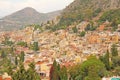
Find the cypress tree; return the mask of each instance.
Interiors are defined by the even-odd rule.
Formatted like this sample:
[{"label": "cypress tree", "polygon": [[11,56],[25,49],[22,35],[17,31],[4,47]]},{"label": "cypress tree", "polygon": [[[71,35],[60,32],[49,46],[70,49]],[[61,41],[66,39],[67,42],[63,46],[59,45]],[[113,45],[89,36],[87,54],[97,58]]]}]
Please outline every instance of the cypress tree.
[{"label": "cypress tree", "polygon": [[117,48],[115,44],[113,44],[111,50],[112,57],[113,56],[118,56],[118,52]]},{"label": "cypress tree", "polygon": [[18,70],[12,75],[12,79],[15,80],[40,80],[40,76],[36,73],[35,68],[35,67],[34,63],[32,63],[29,65],[29,69],[27,70],[25,70],[24,66],[21,62],[20,64],[19,66],[19,70]]},{"label": "cypress tree", "polygon": [[59,73],[60,77],[60,80],[68,80],[67,70],[65,66],[63,66],[60,71],[60,75]]},{"label": "cypress tree", "polygon": [[5,58],[6,56],[5,52],[2,50],[1,55],[2,58]]},{"label": "cypress tree", "polygon": [[30,67],[27,71],[27,80],[40,80],[40,78],[39,74],[37,74],[35,70],[35,66],[34,63],[30,63],[29,67]]},{"label": "cypress tree", "polygon": [[110,70],[110,63],[109,58],[110,54],[109,56],[109,51],[107,49],[107,52],[104,58],[105,59],[105,63],[104,61],[106,69],[109,70]]},{"label": "cypress tree", "polygon": [[60,80],[59,72],[60,68],[60,67],[59,63],[58,65],[55,59],[53,63],[53,64],[50,70],[50,80]]},{"label": "cypress tree", "polygon": [[100,57],[100,60],[104,63],[107,70],[110,70],[110,60],[109,62],[110,54],[108,50],[107,51],[105,55]]},{"label": "cypress tree", "polygon": [[17,55],[15,58],[15,65],[18,65]]},{"label": "cypress tree", "polygon": [[23,50],[20,55],[20,61],[23,62],[24,62],[24,58],[25,54]]},{"label": "cypress tree", "polygon": [[38,42],[34,42],[33,45],[33,49],[34,51],[38,51],[39,49]]}]

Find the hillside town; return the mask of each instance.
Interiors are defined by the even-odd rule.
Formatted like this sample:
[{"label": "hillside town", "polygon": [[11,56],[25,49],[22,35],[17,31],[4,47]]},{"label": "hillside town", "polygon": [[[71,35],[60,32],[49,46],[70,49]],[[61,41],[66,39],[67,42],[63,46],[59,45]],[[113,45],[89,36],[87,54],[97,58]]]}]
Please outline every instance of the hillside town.
[{"label": "hillside town", "polygon": [[[100,25],[97,30],[93,31],[87,31],[85,35],[85,36],[82,37],[73,32],[71,28],[72,26],[69,27],[69,29],[63,30],[58,30],[54,32],[52,32],[48,30],[41,32],[41,30],[37,29],[35,31],[34,27],[30,26],[29,26],[22,30],[15,31],[9,32],[11,31],[1,32],[0,33],[0,46],[1,48],[8,47],[1,43],[6,39],[7,36],[9,39],[9,41],[13,42],[16,49],[15,52],[15,54],[20,54],[21,50],[25,52],[25,55],[24,66],[26,70],[29,66],[27,65],[32,62],[35,62],[35,68],[36,72],[40,74],[41,78],[44,80],[49,80],[50,71],[51,65],[52,65],[54,60],[55,60],[61,65],[68,67],[72,66],[78,63],[81,63],[86,60],[89,55],[95,55],[99,57],[100,56],[105,54],[108,49],[110,52],[111,47],[113,44],[117,44],[117,48],[120,53],[120,34],[119,30],[118,30],[114,32],[107,30],[105,32],[104,27],[105,27],[104,25]],[[38,42],[39,49],[36,51],[32,50],[28,47],[20,46],[16,44],[21,41],[25,42],[28,44],[33,44],[34,42]],[[85,31],[85,29],[87,22],[83,22],[76,26],[79,32]],[[120,29],[120,25],[119,28],[117,29]],[[12,57],[13,59],[15,58],[13,57]],[[4,79],[7,80],[9,79]]]}]

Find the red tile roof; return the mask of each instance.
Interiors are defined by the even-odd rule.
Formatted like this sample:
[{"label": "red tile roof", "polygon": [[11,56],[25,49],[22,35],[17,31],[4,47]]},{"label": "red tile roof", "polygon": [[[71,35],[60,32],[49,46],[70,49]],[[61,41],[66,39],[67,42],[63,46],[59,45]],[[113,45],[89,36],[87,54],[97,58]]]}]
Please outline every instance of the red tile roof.
[{"label": "red tile roof", "polygon": [[3,80],[2,77],[3,76],[0,76],[0,80]]},{"label": "red tile roof", "polygon": [[10,78],[6,78],[3,80],[13,80]]}]

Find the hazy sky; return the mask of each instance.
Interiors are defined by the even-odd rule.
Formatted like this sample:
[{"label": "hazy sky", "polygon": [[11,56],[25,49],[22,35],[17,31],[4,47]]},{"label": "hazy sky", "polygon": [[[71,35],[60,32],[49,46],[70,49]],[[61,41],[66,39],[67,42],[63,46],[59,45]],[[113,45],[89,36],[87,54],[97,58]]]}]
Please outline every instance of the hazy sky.
[{"label": "hazy sky", "polygon": [[59,10],[64,8],[72,2],[75,0],[0,0],[0,17],[2,17],[12,13],[23,8],[27,7],[31,7],[42,13],[51,12],[52,11]]}]

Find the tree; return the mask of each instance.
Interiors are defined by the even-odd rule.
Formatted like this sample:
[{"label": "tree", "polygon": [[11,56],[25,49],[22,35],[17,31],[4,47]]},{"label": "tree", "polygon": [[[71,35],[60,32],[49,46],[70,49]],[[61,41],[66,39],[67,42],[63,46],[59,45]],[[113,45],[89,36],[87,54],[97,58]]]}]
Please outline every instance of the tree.
[{"label": "tree", "polygon": [[2,50],[1,55],[2,58],[5,58],[6,57],[6,53]]},{"label": "tree", "polygon": [[102,10],[99,8],[95,10],[93,14],[93,17],[96,17]]},{"label": "tree", "polygon": [[18,60],[16,55],[15,58],[15,65],[18,65]]},{"label": "tree", "polygon": [[103,13],[104,14],[100,17],[99,22],[103,23],[104,22],[107,20],[111,23],[110,26],[112,26],[113,30],[115,30],[119,27],[117,27],[119,23],[120,25],[120,15],[119,17],[120,13],[120,9],[116,9],[114,10],[109,10]]},{"label": "tree", "polygon": [[98,59],[94,56],[90,56],[88,59],[81,64],[77,64],[77,65],[72,67],[69,71],[70,76],[70,80],[100,80],[102,76],[103,78],[104,75],[106,70],[105,69],[105,65]]},{"label": "tree", "polygon": [[27,71],[27,75],[28,79],[26,80],[40,80],[40,77],[38,73],[36,73],[35,68],[35,66],[33,62],[29,64],[29,69]]},{"label": "tree", "polygon": [[86,31],[83,31],[80,33],[80,37],[84,37],[86,33],[84,32]]},{"label": "tree", "polygon": [[60,70],[59,74],[60,76],[60,80],[68,80],[67,70],[65,66],[63,66]]},{"label": "tree", "polygon": [[116,66],[120,66],[120,56],[114,56],[116,57],[112,57],[113,68],[118,67]]},{"label": "tree", "polygon": [[86,26],[85,31],[90,31],[88,30],[92,31],[96,30],[97,27],[96,27],[92,21],[90,21],[90,23]]},{"label": "tree", "polygon": [[91,25],[89,24],[88,24],[85,29],[85,31],[89,31],[91,29]]},{"label": "tree", "polygon": [[101,79],[96,71],[96,67],[94,66],[90,66],[88,69],[88,76],[84,78],[86,79],[84,80],[101,80]]},{"label": "tree", "polygon": [[120,76],[120,66],[119,66],[115,68],[115,71],[114,73],[117,77],[117,75]]},{"label": "tree", "polygon": [[111,66],[110,68],[110,63],[109,58],[110,60],[110,54],[108,50],[107,51],[105,55],[100,57],[100,60],[104,63],[107,70],[110,70]]},{"label": "tree", "polygon": [[[94,56],[90,56],[87,61],[83,62],[81,65],[81,72],[80,72],[82,76],[82,80],[85,80],[83,79],[88,80],[93,80],[92,76],[93,77],[95,78],[95,80],[99,80],[100,78],[104,76],[105,70],[104,64],[98,59]],[[92,74],[94,75],[91,75]]]},{"label": "tree", "polygon": [[79,30],[75,27],[72,28],[72,29],[74,33],[77,33],[78,31]]},{"label": "tree", "polygon": [[26,42],[21,41],[16,44],[19,45],[23,47],[27,47],[27,42]]},{"label": "tree", "polygon": [[60,66],[56,61],[55,59],[53,63],[53,64],[50,70],[50,80],[60,80],[59,72],[60,68]]},{"label": "tree", "polygon": [[13,74],[12,65],[9,65],[7,69],[7,71],[8,75],[12,75]]},{"label": "tree", "polygon": [[24,58],[25,54],[23,50],[20,55],[20,61],[23,62],[24,62]]},{"label": "tree", "polygon": [[80,80],[78,79],[82,80],[82,75],[80,75],[81,73],[80,74],[81,69],[80,71],[81,67],[81,65],[79,64],[77,64],[69,68],[68,72],[70,76],[70,78],[68,79],[73,80]]},{"label": "tree", "polygon": [[118,56],[118,52],[117,48],[115,44],[113,44],[111,50],[112,56]]},{"label": "tree", "polygon": [[20,63],[19,67],[19,71],[18,69],[12,76],[12,79],[15,80],[27,80],[27,76],[26,71],[23,64],[21,63]]},{"label": "tree", "polygon": [[35,68],[34,62],[33,64],[32,62],[29,66],[29,69],[26,71],[23,64],[21,63],[20,63],[19,67],[19,71],[18,69],[12,76],[12,79],[15,80],[40,80],[40,76],[36,73]]},{"label": "tree", "polygon": [[34,42],[33,45],[33,49],[34,51],[38,51],[39,49],[38,42]]},{"label": "tree", "polygon": [[14,44],[12,41],[9,41],[9,37],[5,37],[5,39],[2,43],[6,45],[10,46]]}]

